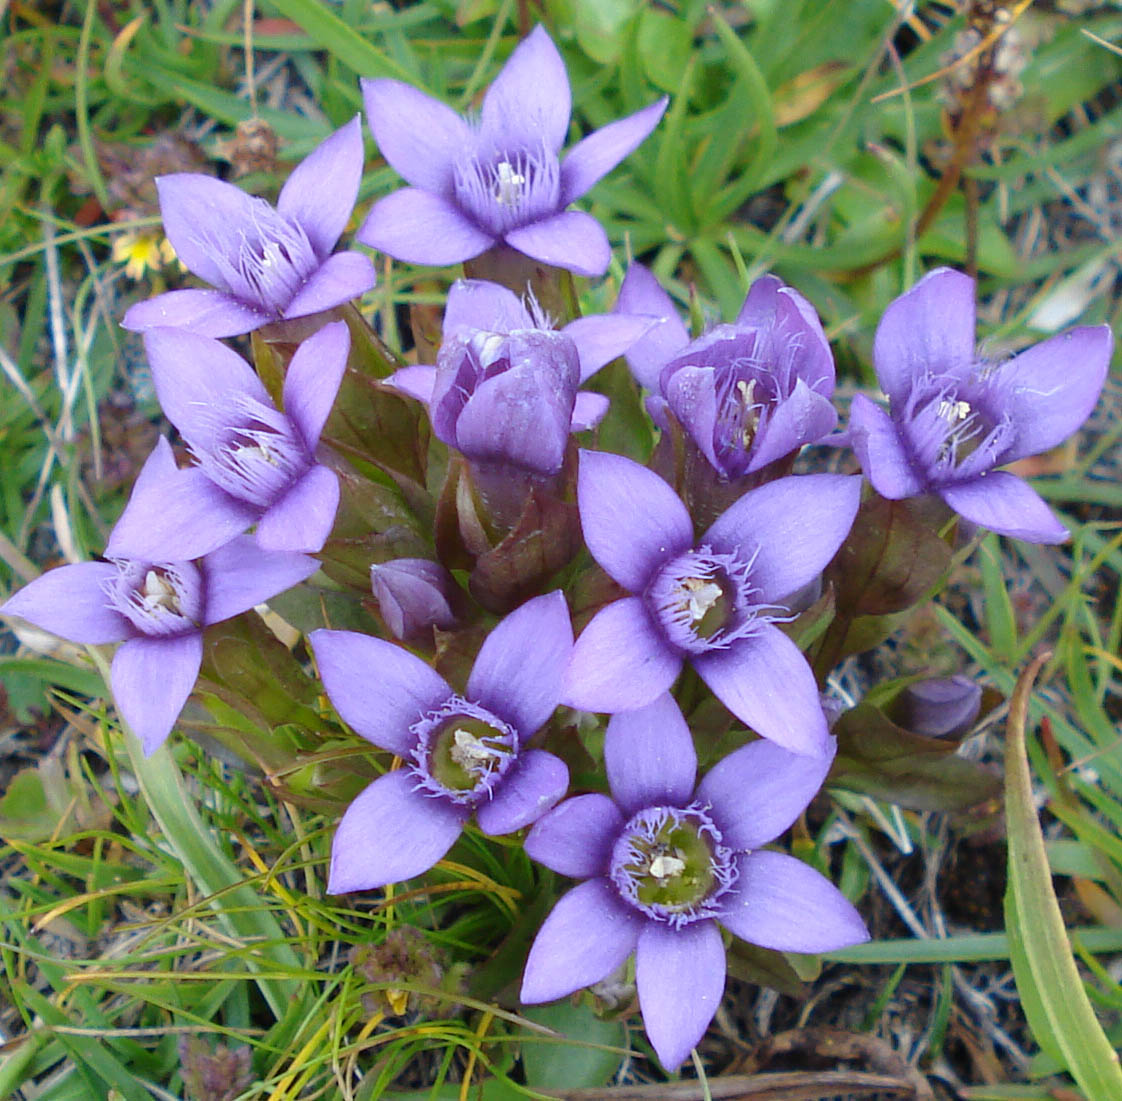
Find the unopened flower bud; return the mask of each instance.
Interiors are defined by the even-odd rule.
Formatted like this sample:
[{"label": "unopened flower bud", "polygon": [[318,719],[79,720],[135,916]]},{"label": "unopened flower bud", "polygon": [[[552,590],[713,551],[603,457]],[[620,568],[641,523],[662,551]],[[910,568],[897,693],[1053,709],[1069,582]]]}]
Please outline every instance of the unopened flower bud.
[{"label": "unopened flower bud", "polygon": [[178,1049],[186,1095],[192,1101],[228,1101],[242,1093],[251,1082],[251,1049],[247,1046],[230,1048],[220,1042],[212,1052],[207,1041],[197,1036],[182,1036],[179,1042]]},{"label": "unopened flower bud", "polygon": [[403,558],[371,566],[372,589],[385,623],[396,638],[403,640],[413,638],[435,626],[444,630],[454,625],[456,617],[451,605],[455,592],[455,582],[443,567],[426,559]]},{"label": "unopened flower bud", "polygon": [[948,678],[933,678],[912,684],[902,692],[897,704],[898,712],[897,721],[908,730],[929,737],[956,737],[964,734],[972,727],[980,712],[982,689],[964,676],[956,675]]}]

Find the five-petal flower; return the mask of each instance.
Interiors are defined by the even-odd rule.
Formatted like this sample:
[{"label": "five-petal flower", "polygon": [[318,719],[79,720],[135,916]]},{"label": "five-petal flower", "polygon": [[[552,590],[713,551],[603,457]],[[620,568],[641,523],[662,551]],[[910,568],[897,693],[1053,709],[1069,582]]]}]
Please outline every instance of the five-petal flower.
[{"label": "five-petal flower", "polygon": [[950,269],[936,269],[890,305],[878,325],[872,354],[877,375],[891,408],[888,413],[860,394],[854,397],[851,410],[850,438],[866,475],[879,494],[894,500],[935,493],[963,517],[999,533],[1033,542],[1060,543],[1069,535],[1037,493],[1017,475],[994,468],[1054,447],[1075,432],[1094,408],[1107,376],[1113,340],[1109,326],[1082,326],[1044,341],[1001,363],[987,361],[975,349],[975,290],[972,278]]},{"label": "five-petal flower", "polygon": [[471,121],[410,85],[387,79],[361,81],[370,128],[384,157],[410,185],[376,202],[358,233],[358,240],[403,261],[429,265],[446,265],[469,260],[501,242],[543,263],[594,277],[606,271],[611,253],[604,231],[591,215],[566,209],[650,135],[667,106],[665,97],[634,114],[605,126],[577,143],[563,160],[558,157],[569,127],[572,97],[563,59],[545,30],[540,26],[518,45],[483,98],[479,121]]},{"label": "five-petal flower", "polygon": [[371,259],[355,251],[332,253],[356,202],[365,157],[359,116],[325,139],[290,175],[280,193],[276,207],[229,184],[204,174],[180,173],[156,179],[165,232],[183,265],[215,288],[174,290],[130,307],[121,324],[127,329],[142,331],[158,326],[172,326],[212,337],[227,337],[250,332],[271,322],[301,317],[333,308],[370,290],[376,282]]},{"label": "five-petal flower", "polygon": [[696,757],[689,730],[674,700],[665,693],[643,708],[611,717],[603,751],[611,795],[589,794],[567,799],[539,820],[524,845],[531,858],[564,875],[586,880],[561,897],[538,933],[526,963],[520,997],[527,1003],[551,1001],[603,979],[635,953],[639,1001],[647,1034],[665,1068],[676,1068],[700,1039],[719,1005],[725,982],[725,950],[717,923],[751,943],[783,951],[817,953],[866,941],[869,935],[853,906],[818,872],[788,855],[760,848],[786,831],[824,782],[835,752],[832,738],[818,757],[798,756],[764,740],[751,743],[721,760],[695,787]]}]

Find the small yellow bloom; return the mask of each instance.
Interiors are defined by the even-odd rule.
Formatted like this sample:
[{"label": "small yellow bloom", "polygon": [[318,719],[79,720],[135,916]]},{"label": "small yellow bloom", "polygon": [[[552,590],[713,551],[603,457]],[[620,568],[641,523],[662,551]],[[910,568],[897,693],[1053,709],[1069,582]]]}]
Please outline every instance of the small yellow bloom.
[{"label": "small yellow bloom", "polygon": [[142,280],[147,270],[158,271],[164,266],[173,262],[176,258],[172,244],[165,238],[153,232],[132,232],[119,235],[114,242],[112,254],[114,261],[126,264],[126,275],[136,282]]}]

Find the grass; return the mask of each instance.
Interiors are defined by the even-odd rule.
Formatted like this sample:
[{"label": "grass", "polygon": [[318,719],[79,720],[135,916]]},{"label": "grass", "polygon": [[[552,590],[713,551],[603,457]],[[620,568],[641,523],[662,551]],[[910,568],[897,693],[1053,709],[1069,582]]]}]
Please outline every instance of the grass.
[{"label": "grass", "polygon": [[[406,79],[464,109],[486,85],[520,33],[543,17],[566,53],[581,134],[668,92],[673,105],[655,137],[592,191],[591,206],[616,246],[608,287],[584,290],[587,309],[609,305],[629,254],[642,257],[696,315],[733,318],[751,278],[772,269],[813,299],[833,340],[844,390],[871,385],[871,338],[881,311],[922,272],[945,262],[979,273],[982,329],[996,348],[1022,347],[1053,325],[1118,321],[1117,262],[1122,199],[1119,59],[1101,43],[1122,42],[1122,14],[1105,4],[1076,19],[1047,4],[1011,4],[1027,65],[993,79],[1007,99],[969,131],[947,89],[966,19],[943,3],[921,3],[914,14],[885,0],[768,0],[751,6],[629,0],[430,0],[406,6],[312,0],[37,4],[0,1],[0,368],[0,591],[10,592],[47,566],[98,555],[150,442],[158,411],[137,340],[116,327],[126,306],[180,279],[170,266],[131,279],[114,250],[159,226],[149,175],[220,162],[239,122],[260,117],[276,131],[282,164],[242,182],[266,193],[321,138],[360,109],[357,75]],[[182,1097],[188,1088],[181,1038],[251,1050],[252,1072],[229,1096],[271,1098],[481,1097],[492,1101],[617,1082],[621,1099],[660,1077],[641,1031],[588,1001],[522,1013],[502,1008],[553,884],[515,846],[469,834],[430,877],[351,904],[324,895],[328,846],[339,807],[310,798],[325,770],[372,769],[343,733],[303,761],[301,774],[262,780],[180,736],[146,762],[100,700],[99,670],[79,648],[22,635],[0,654],[0,871],[0,1041],[0,1095],[55,1101]],[[1053,652],[1029,705],[1027,752],[1048,855],[1088,997],[1114,1049],[1122,1042],[1122,988],[1111,960],[1122,948],[1122,755],[1120,747],[1122,520],[1118,487],[1119,379],[1115,376],[1082,441],[1034,483],[1074,528],[1072,543],[1055,549],[986,540],[956,571],[934,612],[914,616],[876,657],[895,674],[965,670],[1009,698],[1021,668],[1045,646]],[[1004,932],[1000,884],[983,884],[973,920],[962,917],[961,855],[977,849],[1001,866],[1001,814],[936,816],[842,793],[793,838],[797,854],[834,872],[871,921],[877,940],[827,960],[775,974],[779,995],[738,984],[700,1053],[712,1080],[681,1096],[711,1096],[769,1031],[815,1025],[865,1029],[903,1060],[977,1098],[1045,1098],[1073,1064],[1063,1024],[1010,991],[1019,942],[1048,943],[1031,925],[1042,910],[1014,892],[1013,928]],[[407,330],[407,309],[432,307],[452,278],[385,262],[365,307],[391,345]],[[420,929],[434,961],[428,984],[381,976],[361,952],[401,929]],[[397,184],[372,149],[358,209]],[[983,761],[1000,759],[1000,707],[967,748]],[[1078,1077],[1088,1101],[1108,1100]]]}]

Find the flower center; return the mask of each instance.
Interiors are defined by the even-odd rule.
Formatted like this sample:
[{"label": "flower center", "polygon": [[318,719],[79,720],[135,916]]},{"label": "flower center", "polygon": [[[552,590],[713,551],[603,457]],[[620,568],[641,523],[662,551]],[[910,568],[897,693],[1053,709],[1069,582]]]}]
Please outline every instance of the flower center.
[{"label": "flower center", "polygon": [[110,581],[105,591],[109,604],[127,618],[143,634],[151,636],[173,636],[198,629],[202,619],[202,578],[197,568],[189,563],[170,563],[152,564],[127,560],[116,560],[117,576]]},{"label": "flower center", "polygon": [[687,653],[699,653],[724,648],[738,639],[750,636],[759,625],[777,617],[769,612],[780,611],[754,602],[757,591],[750,583],[751,560],[745,561],[736,554],[714,552],[706,545],[670,559],[656,574],[645,594],[648,607],[662,627],[672,645]]},{"label": "flower center", "polygon": [[267,508],[283,495],[309,468],[313,459],[289,418],[278,410],[247,395],[233,395],[229,403],[207,411],[207,431],[198,437],[208,441],[208,446],[193,449],[194,456],[210,479],[233,496],[261,508]]},{"label": "flower center", "polygon": [[216,245],[211,248],[213,259],[221,271],[225,290],[236,298],[259,307],[276,316],[282,316],[296,294],[319,265],[319,261],[302,225],[280,213],[264,200],[253,199],[245,226],[240,229],[236,255],[230,256]]},{"label": "flower center", "polygon": [[413,771],[421,782],[421,787],[433,794],[449,797],[455,802],[473,805],[489,795],[513,763],[518,751],[518,735],[511,727],[482,707],[459,696],[453,696],[439,708],[423,716],[409,729],[418,737],[413,756]]},{"label": "flower center", "polygon": [[976,381],[979,386],[990,388],[979,396],[961,393],[959,381],[933,377],[920,381],[908,398],[902,420],[903,427],[919,465],[933,475],[936,482],[971,477],[999,464],[1001,453],[1008,444],[1012,429],[1008,415],[991,416],[991,409],[1003,408],[996,387],[997,379],[981,372]]},{"label": "flower center", "polygon": [[539,149],[501,151],[488,158],[475,153],[454,165],[453,188],[457,202],[483,229],[497,236],[556,212],[560,201],[560,169],[557,156],[543,144]]},{"label": "flower center", "polygon": [[613,847],[609,876],[624,899],[649,917],[678,926],[717,915],[720,899],[738,876],[731,851],[722,845],[720,833],[706,812],[696,803],[686,808],[656,807],[643,809],[627,823]]}]

